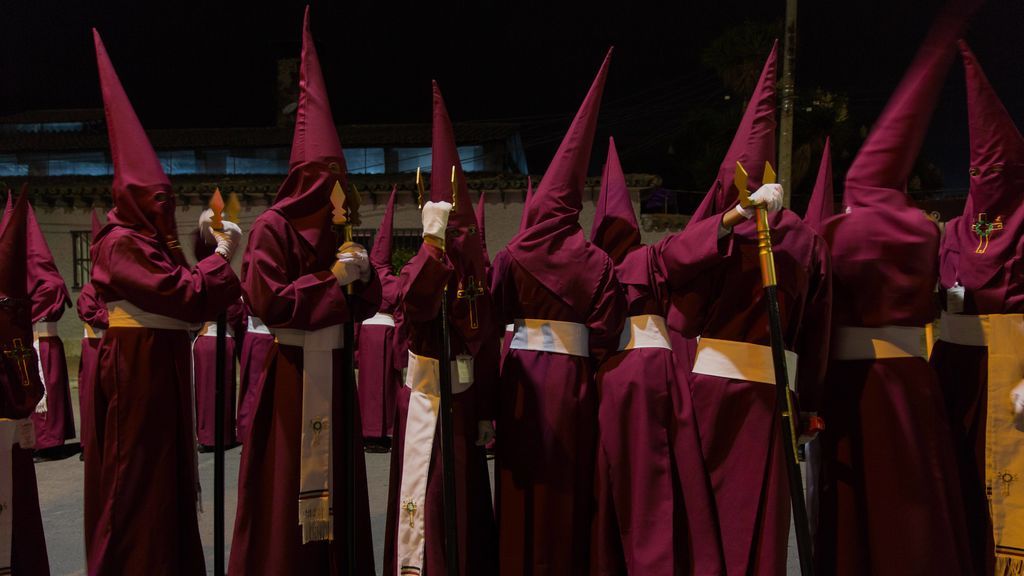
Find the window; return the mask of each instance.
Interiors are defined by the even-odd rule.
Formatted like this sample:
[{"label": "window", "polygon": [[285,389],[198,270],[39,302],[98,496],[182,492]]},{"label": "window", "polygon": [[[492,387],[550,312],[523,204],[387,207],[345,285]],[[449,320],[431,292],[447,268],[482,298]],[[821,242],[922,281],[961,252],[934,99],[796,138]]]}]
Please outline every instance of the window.
[{"label": "window", "polygon": [[73,289],[80,290],[84,285],[90,281],[91,265],[90,249],[91,239],[91,231],[72,231],[73,265]]}]

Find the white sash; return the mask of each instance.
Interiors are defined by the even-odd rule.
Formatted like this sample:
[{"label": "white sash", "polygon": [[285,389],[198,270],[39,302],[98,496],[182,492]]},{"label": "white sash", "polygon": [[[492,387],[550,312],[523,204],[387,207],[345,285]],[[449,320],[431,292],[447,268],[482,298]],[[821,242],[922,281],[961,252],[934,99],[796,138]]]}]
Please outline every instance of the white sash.
[{"label": "white sash", "polygon": [[333,497],[332,424],[333,351],[344,346],[342,325],[338,324],[313,331],[285,329],[272,329],[273,333],[279,345],[301,347],[303,351],[302,408],[302,428],[300,450],[300,473],[298,521],[302,528],[303,544],[314,541],[333,540]]},{"label": "white sash", "polygon": [[[208,336],[209,337],[217,337],[217,322],[205,322],[196,337]],[[226,336],[230,338],[234,337],[233,329],[230,324],[226,324]]]},{"label": "white sash", "polygon": [[35,339],[46,337],[55,337],[59,336],[58,326],[58,322],[38,322],[33,324],[33,335]]},{"label": "white sash", "polygon": [[[439,360],[417,355],[410,351],[405,385],[411,390],[405,430],[399,503],[397,548],[398,572],[396,576],[419,575],[423,568],[425,537],[425,500],[429,469],[440,406],[440,385]],[[452,361],[451,374],[452,392],[457,395],[472,386],[472,357]]]},{"label": "white sash", "polygon": [[20,420],[0,419],[0,575],[11,575],[12,540],[13,534],[13,509],[15,502],[15,496],[13,488],[13,447],[16,443],[23,449],[31,449],[34,445],[34,429],[31,420],[26,418]]},{"label": "white sash", "polygon": [[916,357],[928,359],[927,333],[925,327],[898,326],[862,327],[840,326],[835,334],[835,339],[831,346],[831,357],[835,360],[857,360]]},{"label": "white sash", "polygon": [[540,351],[583,357],[589,357],[589,330],[584,324],[562,321],[539,319],[516,319],[514,325],[514,333],[509,349]]},{"label": "white sash", "polygon": [[[696,358],[692,372],[702,374],[732,379],[769,384],[775,384],[774,364],[771,347],[743,342],[701,337],[698,342]],[[798,355],[791,351],[785,350],[789,388],[795,389]]]},{"label": "white sash", "polygon": [[89,324],[85,322],[83,333],[83,338],[88,339],[101,339],[105,333],[105,329],[101,328],[95,328]]},{"label": "white sash", "polygon": [[374,316],[362,322],[362,325],[366,326],[373,325],[380,325],[384,326],[395,327],[394,317],[390,314],[382,313],[379,312]]},{"label": "white sash", "polygon": [[257,317],[253,316],[249,316],[247,322],[247,332],[250,333],[271,335],[271,333],[268,327]]},{"label": "white sash", "polygon": [[940,340],[967,346],[984,346],[988,348],[987,396],[985,458],[985,478],[994,535],[997,574],[1008,573],[1017,574],[1024,570],[1024,489],[1021,484],[1024,479],[1024,434],[1010,406],[1010,396],[1014,387],[1024,379],[1024,314],[957,315],[943,312],[940,322]]},{"label": "white sash", "polygon": [[185,321],[145,311],[131,303],[124,300],[107,303],[108,315],[108,327],[113,328],[117,327],[124,328],[141,328],[175,330],[193,330],[195,326]]},{"label": "white sash", "polygon": [[660,348],[672,351],[665,319],[657,315],[637,315],[628,318],[621,335],[618,350],[620,351],[638,348]]},{"label": "white sash", "polygon": [[39,339],[47,337],[59,337],[57,322],[38,322],[33,324],[33,346],[36,352],[39,376],[44,389],[44,394],[42,398],[35,408],[35,412],[39,414],[44,414],[48,412],[47,398],[48,392],[48,386],[46,382],[44,369],[40,352]]}]

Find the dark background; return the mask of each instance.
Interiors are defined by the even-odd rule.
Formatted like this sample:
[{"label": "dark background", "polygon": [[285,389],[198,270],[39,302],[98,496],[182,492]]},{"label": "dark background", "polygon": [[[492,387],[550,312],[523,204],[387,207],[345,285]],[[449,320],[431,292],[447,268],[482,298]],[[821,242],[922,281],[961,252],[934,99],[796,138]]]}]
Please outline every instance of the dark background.
[{"label": "dark background", "polygon": [[[430,122],[430,78],[439,80],[454,121],[506,120],[520,122],[532,173],[542,172],[609,45],[616,45],[601,115],[601,137],[615,134],[626,171],[662,173],[668,187],[705,189],[750,93],[729,85],[707,59],[716,40],[733,31],[728,53],[741,55],[733,69],[758,71],[770,47],[770,37],[781,34],[785,0],[590,3],[571,7],[555,2],[505,2],[419,3],[409,8],[392,2],[312,1],[312,23],[337,123]],[[271,125],[275,119],[275,59],[299,55],[303,2],[171,2],[56,0],[3,0],[0,16],[0,116],[30,109],[101,107],[90,28],[98,27],[127,90],[146,128],[245,126]],[[802,0],[799,10],[797,145],[805,148],[797,188],[810,189],[825,133],[844,132],[835,154],[837,181],[913,55],[940,3],[934,0]],[[968,38],[997,91],[1016,118],[1024,111],[1024,37],[1024,1],[992,0],[973,19]],[[924,188],[953,189],[966,185],[968,143],[962,67],[956,59],[921,160],[929,166]],[[800,118],[815,89],[841,96],[848,112],[844,120]],[[595,167],[604,159],[604,143],[595,147]]]}]

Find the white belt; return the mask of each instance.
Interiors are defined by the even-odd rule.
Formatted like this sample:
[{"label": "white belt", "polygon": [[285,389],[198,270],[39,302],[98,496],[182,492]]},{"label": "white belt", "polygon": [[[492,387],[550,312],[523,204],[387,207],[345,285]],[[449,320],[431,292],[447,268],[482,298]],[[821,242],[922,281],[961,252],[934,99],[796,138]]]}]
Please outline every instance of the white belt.
[{"label": "white belt", "polygon": [[618,350],[622,351],[640,348],[659,348],[672,350],[665,320],[661,315],[637,315],[628,318],[620,338]]},{"label": "white belt", "polygon": [[55,337],[59,336],[58,327],[58,322],[38,322],[33,324],[33,335],[35,339],[46,337]]},{"label": "white belt", "polygon": [[969,346],[988,346],[991,332],[991,326],[993,318],[1011,317],[1015,316],[1019,317],[1023,315],[967,315],[953,314],[943,311],[941,315],[939,339],[950,343]]},{"label": "white belt", "polygon": [[[403,446],[400,490],[397,550],[398,565],[418,574],[424,563],[426,496],[427,484],[440,404],[440,387],[439,360],[409,352],[408,370],[406,375],[405,386],[411,390],[408,405]],[[472,385],[472,357],[468,356],[452,362],[451,381],[453,394],[461,393]]]},{"label": "white belt", "polygon": [[249,316],[247,322],[247,332],[250,333],[271,335],[271,333],[268,327],[257,317]]},{"label": "white belt", "polygon": [[[774,362],[771,347],[744,342],[707,338],[699,338],[695,362],[691,372],[732,379],[771,384],[775,384]],[[795,388],[798,355],[786,349],[785,354],[790,389]]]},{"label": "white belt", "polygon": [[515,323],[511,323],[506,325],[505,330],[507,332],[514,332],[515,328]]},{"label": "white belt", "polygon": [[378,312],[375,316],[362,322],[362,325],[366,326],[373,325],[377,325],[395,327],[395,322],[393,316],[390,314],[382,313]]},{"label": "white belt", "polygon": [[178,319],[144,311],[128,301],[122,300],[107,303],[108,315],[108,327],[113,328],[140,328],[174,330],[191,330],[196,326]]},{"label": "white belt", "polygon": [[856,360],[918,357],[928,359],[927,335],[924,327],[895,326],[865,327],[840,326],[835,335],[835,339],[831,346],[831,357],[835,360]]},{"label": "white belt", "polygon": [[300,474],[298,520],[301,527],[303,544],[314,541],[333,540],[333,507],[332,422],[333,351],[342,348],[344,343],[342,325],[338,324],[313,331],[276,328],[271,331],[279,345],[301,347],[303,351],[301,442],[300,447]]},{"label": "white belt", "polygon": [[83,338],[88,339],[101,339],[105,333],[106,330],[102,328],[95,328],[89,324],[85,322],[83,333]]},{"label": "white belt", "polygon": [[[206,322],[200,330],[198,336],[208,336],[217,337],[217,322]],[[228,324],[226,324],[226,336],[233,338],[234,334],[232,327]]]},{"label": "white belt", "polygon": [[510,345],[510,349],[550,352],[582,357],[589,357],[589,330],[585,325],[572,322],[538,319],[516,319],[514,325],[514,333]]},{"label": "white belt", "polygon": [[34,447],[34,428],[31,420],[26,418],[18,420],[0,419],[0,574],[11,574],[11,560],[13,529],[13,510],[16,496],[13,489],[13,447],[16,443],[23,449],[30,449]]}]

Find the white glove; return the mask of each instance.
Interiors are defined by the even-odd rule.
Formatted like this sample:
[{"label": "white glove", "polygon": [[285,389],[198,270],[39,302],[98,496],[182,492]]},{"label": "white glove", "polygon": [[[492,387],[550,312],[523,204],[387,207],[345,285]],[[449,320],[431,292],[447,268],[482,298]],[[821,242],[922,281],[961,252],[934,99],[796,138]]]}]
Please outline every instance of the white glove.
[{"label": "white glove", "polygon": [[368,281],[370,276],[370,264],[366,250],[360,245],[353,242],[346,242],[339,249],[337,253],[337,260],[331,270],[340,285],[345,286],[357,280]]},{"label": "white glove", "polygon": [[485,446],[495,439],[495,432],[492,421],[488,420],[482,420],[478,422],[478,438],[475,444],[478,446]]},{"label": "white glove", "polygon": [[230,261],[240,241],[242,233],[240,227],[234,223],[226,220],[222,220],[222,230],[214,230],[212,227],[212,209],[206,209],[200,214],[199,223],[200,234],[203,240],[208,245],[216,245],[215,251],[222,256],[225,260]]},{"label": "white glove", "polygon": [[451,203],[442,201],[443,202],[428,202],[424,204],[421,213],[423,228],[423,237],[429,236],[440,241],[443,247],[448,220],[452,207]]},{"label": "white glove", "polygon": [[1013,388],[1010,395],[1013,407],[1014,413],[1018,415],[1024,414],[1024,380],[1023,380]]},{"label": "white glove", "polygon": [[[783,189],[781,185],[777,184],[766,184],[761,186],[758,190],[751,194],[749,198],[753,204],[762,205],[771,213],[778,212],[783,206]],[[736,209],[744,218],[749,219],[753,217],[755,213],[755,207],[744,208],[737,204]]]}]

